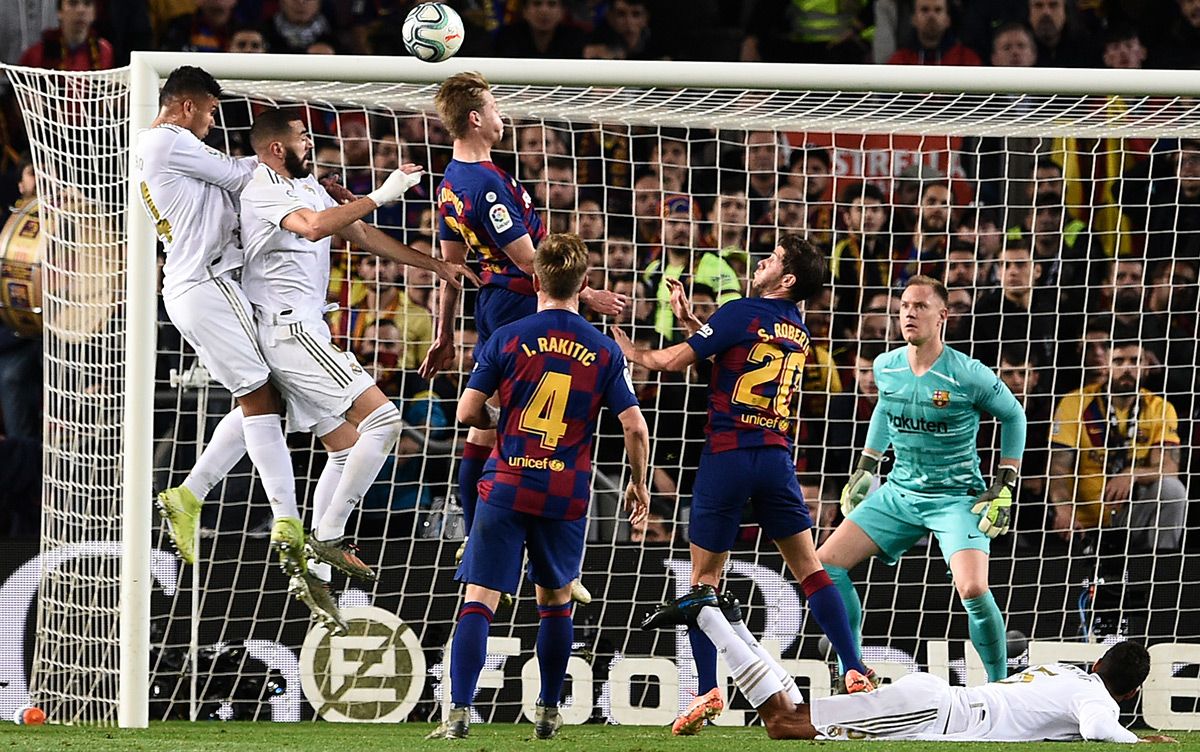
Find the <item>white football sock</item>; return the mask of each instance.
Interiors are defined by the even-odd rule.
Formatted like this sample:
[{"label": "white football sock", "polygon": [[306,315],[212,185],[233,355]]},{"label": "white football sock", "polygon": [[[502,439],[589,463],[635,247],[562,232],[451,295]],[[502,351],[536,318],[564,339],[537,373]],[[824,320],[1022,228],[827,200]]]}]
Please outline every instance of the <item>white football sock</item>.
[{"label": "white football sock", "polygon": [[321,540],[330,540],[344,535],[346,524],[351,513],[357,506],[376,478],[382,466],[398,440],[402,427],[402,418],[396,406],[390,402],[379,407],[364,419],[357,428],[359,437],[348,455],[342,477],[333,495],[333,500],[322,515],[315,536]]},{"label": "white football sock", "polygon": [[327,461],[315,487],[312,499],[312,515],[311,530],[317,530],[323,516],[330,506],[337,488],[342,478],[347,459],[353,448],[346,449],[327,452]]},{"label": "white football sock", "polygon": [[744,621],[739,620],[730,624],[734,631],[751,649],[760,659],[764,660],[782,684],[790,699],[795,703],[800,704],[804,702],[802,694],[796,685],[793,676],[767,652],[748,629]]},{"label": "white football sock", "polygon": [[735,683],[752,706],[756,708],[762,705],[773,695],[784,690],[783,685],[769,664],[756,654],[734,630],[718,607],[704,607],[697,616],[697,623],[718,649],[719,654],[724,656]]},{"label": "white football sock", "polygon": [[241,407],[236,407],[222,418],[209,441],[195,463],[191,471],[182,484],[200,500],[204,499],[215,485],[228,475],[246,453],[246,445],[243,430],[243,413]]},{"label": "white football sock", "polygon": [[275,520],[285,517],[299,518],[296,498],[294,472],[292,467],[290,454],[284,439],[280,415],[269,414],[243,417],[243,426],[247,451],[258,473],[269,500]]}]

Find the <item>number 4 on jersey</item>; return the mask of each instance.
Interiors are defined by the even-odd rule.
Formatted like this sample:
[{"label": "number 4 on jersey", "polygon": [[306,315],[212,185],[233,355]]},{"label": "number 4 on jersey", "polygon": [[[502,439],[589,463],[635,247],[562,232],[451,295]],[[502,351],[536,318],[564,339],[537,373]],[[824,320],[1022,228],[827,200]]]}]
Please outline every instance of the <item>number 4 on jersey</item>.
[{"label": "number 4 on jersey", "polygon": [[543,375],[520,418],[519,427],[522,431],[541,437],[541,446],[546,449],[555,449],[567,431],[567,426],[564,418],[568,400],[571,390],[571,379],[570,375],[554,372],[548,372]]}]

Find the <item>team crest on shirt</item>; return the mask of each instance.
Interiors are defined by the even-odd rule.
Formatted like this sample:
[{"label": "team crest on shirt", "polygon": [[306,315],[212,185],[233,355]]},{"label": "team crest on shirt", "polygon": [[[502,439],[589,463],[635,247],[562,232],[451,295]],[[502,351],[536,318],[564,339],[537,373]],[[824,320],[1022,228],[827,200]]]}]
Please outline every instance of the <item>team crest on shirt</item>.
[{"label": "team crest on shirt", "polygon": [[942,408],[948,405],[950,401],[950,392],[946,390],[934,390],[932,393],[932,402],[935,407]]},{"label": "team crest on shirt", "polygon": [[494,204],[489,211],[489,218],[496,232],[501,233],[513,227],[513,221],[506,207],[502,204]]}]

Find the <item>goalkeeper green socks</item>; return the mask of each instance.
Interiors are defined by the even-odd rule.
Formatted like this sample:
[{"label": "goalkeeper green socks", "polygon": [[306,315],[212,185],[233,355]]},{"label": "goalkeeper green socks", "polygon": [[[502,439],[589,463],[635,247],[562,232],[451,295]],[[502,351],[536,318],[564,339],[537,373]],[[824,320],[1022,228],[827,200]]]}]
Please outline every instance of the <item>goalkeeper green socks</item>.
[{"label": "goalkeeper green socks", "polygon": [[[847,570],[836,566],[825,565],[825,569],[836,588],[843,601],[852,636],[859,655],[861,655],[862,645],[862,606],[860,598]],[[840,670],[844,673],[848,668],[839,657]]]},{"label": "goalkeeper green socks", "polygon": [[982,660],[986,669],[989,682],[998,681],[1007,677],[1008,670],[1007,659],[1007,641],[1004,620],[992,594],[989,590],[982,595],[971,599],[962,599],[963,604],[968,614],[970,638]]}]

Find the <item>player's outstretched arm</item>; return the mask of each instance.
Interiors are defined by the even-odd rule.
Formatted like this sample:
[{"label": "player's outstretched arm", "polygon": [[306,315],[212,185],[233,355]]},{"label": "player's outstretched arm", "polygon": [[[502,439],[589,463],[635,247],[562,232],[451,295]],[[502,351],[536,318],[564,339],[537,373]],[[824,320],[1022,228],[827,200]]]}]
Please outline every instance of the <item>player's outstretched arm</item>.
[{"label": "player's outstretched arm", "polygon": [[380,207],[398,200],[407,190],[420,182],[423,168],[413,164],[405,164],[391,174],[380,187],[363,198],[317,211],[309,209],[299,209],[287,215],[281,223],[283,228],[314,243],[339,233]]},{"label": "player's outstretched arm", "polygon": [[681,343],[665,349],[654,350],[637,348],[629,337],[619,327],[615,326],[610,327],[611,335],[621,349],[627,360],[642,365],[650,370],[683,372],[697,360],[696,353],[688,343]]},{"label": "player's outstretched arm", "polygon": [[647,425],[639,407],[633,406],[621,412],[618,417],[623,427],[625,446],[631,469],[631,476],[625,492],[625,510],[632,525],[637,525],[647,517],[649,502],[649,492],[647,484],[648,472],[649,438]]},{"label": "player's outstretched arm", "polygon": [[399,263],[432,271],[444,282],[456,288],[462,288],[461,278],[469,279],[477,286],[482,284],[477,275],[463,263],[452,263],[431,257],[399,241],[375,227],[359,220],[338,233],[339,237],[376,255]]},{"label": "player's outstretched arm", "polygon": [[457,420],[462,423],[471,427],[483,430],[491,430],[496,428],[499,415],[499,409],[486,403],[490,396],[478,390],[467,387],[460,399],[456,413]]},{"label": "player's outstretched arm", "polygon": [[[450,367],[455,354],[454,337],[454,327],[460,290],[443,279],[439,299],[439,306],[436,337],[425,358],[418,368],[419,375],[425,379],[432,379],[438,372]],[[442,239],[440,249],[444,260],[450,265],[465,265],[467,248],[463,242]]]}]

